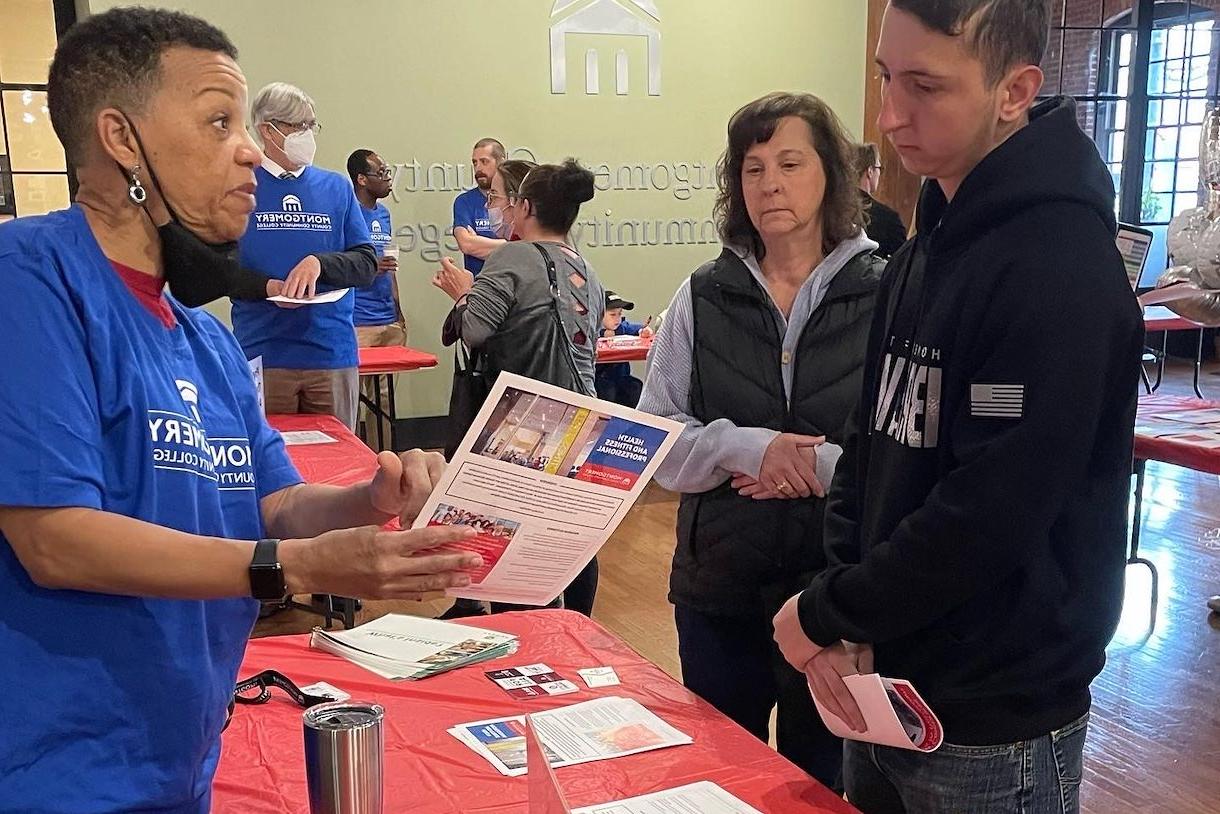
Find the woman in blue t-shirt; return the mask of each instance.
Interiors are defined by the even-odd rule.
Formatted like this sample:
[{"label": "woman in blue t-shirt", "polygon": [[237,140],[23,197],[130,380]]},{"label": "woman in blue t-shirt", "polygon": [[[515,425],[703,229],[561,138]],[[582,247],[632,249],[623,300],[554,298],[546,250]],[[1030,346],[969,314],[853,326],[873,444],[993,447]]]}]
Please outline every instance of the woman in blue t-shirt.
[{"label": "woman in blue t-shirt", "polygon": [[243,233],[254,202],[254,170],[262,157],[245,130],[246,84],[229,39],[202,20],[174,12],[126,7],[91,17],[64,36],[51,67],[48,92],[51,120],[80,181],[74,207],[0,225],[0,264],[6,288],[0,307],[7,338],[0,397],[0,654],[22,691],[0,694],[0,808],[30,812],[207,812],[227,703],[260,600],[313,592],[369,597],[408,597],[469,582],[459,569],[477,566],[477,556],[427,553],[464,535],[453,528],[384,533],[379,526],[396,516],[412,520],[444,466],[438,455],[382,453],[372,481],[348,488],[304,485],[259,407],[247,363],[232,335],[212,315],[185,306],[227,295],[239,274],[224,250]]}]

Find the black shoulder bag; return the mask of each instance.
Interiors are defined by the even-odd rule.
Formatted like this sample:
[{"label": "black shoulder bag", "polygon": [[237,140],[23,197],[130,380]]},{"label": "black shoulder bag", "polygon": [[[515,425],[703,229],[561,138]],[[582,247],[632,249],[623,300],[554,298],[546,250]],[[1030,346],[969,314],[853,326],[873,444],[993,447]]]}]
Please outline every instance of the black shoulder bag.
[{"label": "black shoulder bag", "polygon": [[557,327],[557,341],[561,347],[560,352],[566,361],[573,380],[575,390],[581,394],[596,397],[591,393],[587,392],[584,381],[577,368],[572,351],[571,343],[562,314],[560,292],[555,264],[550,255],[540,243],[532,243],[541,255],[546,266],[551,294],[551,311]]}]

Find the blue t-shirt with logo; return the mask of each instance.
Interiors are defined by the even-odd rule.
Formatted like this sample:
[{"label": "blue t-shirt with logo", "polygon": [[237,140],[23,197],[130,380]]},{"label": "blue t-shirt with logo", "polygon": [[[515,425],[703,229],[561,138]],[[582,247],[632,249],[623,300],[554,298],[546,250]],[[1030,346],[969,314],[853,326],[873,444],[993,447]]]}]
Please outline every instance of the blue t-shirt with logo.
[{"label": "blue t-shirt with logo", "polygon": [[[368,286],[355,290],[354,323],[357,326],[381,326],[393,323],[397,318],[397,311],[395,306],[391,273],[379,272],[373,282]],[[389,210],[378,201],[373,208],[359,207],[367,225],[376,254],[381,257],[386,246],[392,242],[393,235]]]},{"label": "blue t-shirt with logo", "polygon": [[[336,173],[310,166],[297,178],[278,179],[261,167],[257,169],[256,207],[250,218],[248,229],[239,242],[241,265],[281,281],[306,255],[341,251],[370,242],[369,232],[349,180]],[[354,294],[350,292],[336,303],[284,309],[265,301],[234,301],[232,311],[233,329],[248,359],[262,356],[264,367],[304,370],[340,369],[358,366],[358,354],[353,325]],[[318,292],[334,289],[319,283]]]},{"label": "blue t-shirt with logo", "polygon": [[[486,195],[476,186],[456,197],[453,207],[453,227],[463,226],[473,231],[479,236],[495,239],[499,237],[491,227],[486,204]],[[484,263],[482,259],[468,255],[463,255],[465,268],[475,274],[481,271]]]},{"label": "blue t-shirt with logo", "polygon": [[[79,206],[44,216],[19,219],[0,225],[0,264],[6,286],[0,309],[7,344],[0,386],[0,506],[79,507],[117,514],[191,533],[250,541],[264,536],[259,499],[301,481],[278,434],[265,423],[247,362],[232,335],[210,314],[169,301],[178,325],[169,330],[135,298],[98,247]],[[219,737],[238,668],[259,607],[253,599],[171,600],[45,589],[36,585],[0,533],[0,657],[12,681],[0,698],[0,809],[27,812],[207,812],[219,750]]]}]

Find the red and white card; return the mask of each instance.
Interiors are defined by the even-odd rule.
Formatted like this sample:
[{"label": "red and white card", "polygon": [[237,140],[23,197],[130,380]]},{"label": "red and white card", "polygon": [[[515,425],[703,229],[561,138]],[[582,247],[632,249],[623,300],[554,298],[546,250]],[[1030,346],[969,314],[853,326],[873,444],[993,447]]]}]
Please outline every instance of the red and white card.
[{"label": "red and white card", "polygon": [[573,693],[579,690],[578,686],[562,677],[545,664],[534,664],[520,667],[503,669],[486,672],[486,676],[513,697],[520,699],[539,698]]},{"label": "red and white card", "polygon": [[816,707],[828,729],[834,734],[844,738],[923,752],[933,752],[942,744],[944,735],[942,724],[909,681],[885,678],[875,674],[845,676],[844,682],[860,709],[867,727],[864,733],[853,731],[846,722],[830,712],[814,697]]}]

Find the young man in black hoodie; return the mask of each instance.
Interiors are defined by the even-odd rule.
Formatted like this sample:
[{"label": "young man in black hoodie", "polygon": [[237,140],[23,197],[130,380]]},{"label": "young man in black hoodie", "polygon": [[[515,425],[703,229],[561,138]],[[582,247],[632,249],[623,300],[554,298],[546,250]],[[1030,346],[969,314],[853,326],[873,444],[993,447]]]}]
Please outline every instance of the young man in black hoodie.
[{"label": "young man in black hoodie", "polygon": [[791,665],[806,672],[816,699],[859,731],[864,727],[842,676],[870,672],[910,680],[945,724],[945,745],[929,754],[848,741],[843,776],[850,799],[866,814],[957,812],[975,814],[1076,812],[1091,682],[1103,666],[1105,646],[1116,629],[1122,598],[1127,502],[1143,323],[1115,247],[1114,185],[1092,142],[1079,130],[1072,100],[1058,97],[1036,105],[1050,15],[1045,0],[890,0],[876,53],[884,94],[879,123],[911,172],[927,177],[917,214],[917,236],[893,257],[883,278],[871,333],[862,394],[830,492],[825,534],[829,565],[775,617],[777,641]]}]

